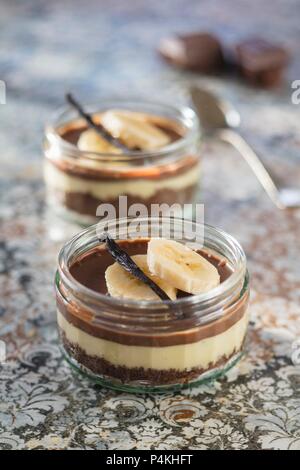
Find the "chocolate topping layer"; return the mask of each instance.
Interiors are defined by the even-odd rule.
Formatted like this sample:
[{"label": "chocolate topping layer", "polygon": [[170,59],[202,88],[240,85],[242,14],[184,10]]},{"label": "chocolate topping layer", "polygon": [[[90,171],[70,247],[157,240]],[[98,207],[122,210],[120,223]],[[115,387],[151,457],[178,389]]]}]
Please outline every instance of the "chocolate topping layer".
[{"label": "chocolate topping layer", "polygon": [[[172,143],[182,137],[184,133],[183,129],[173,120],[165,119],[156,116],[148,115],[148,121],[160,130],[166,133],[170,138]],[[85,124],[81,122],[83,121],[76,120],[58,129],[58,133],[60,134],[63,139],[76,146],[82,132],[86,131],[89,127]],[[101,114],[99,114],[94,116],[94,120],[99,122],[101,118]]]},{"label": "chocolate topping layer", "polygon": [[138,179],[157,180],[176,176],[185,172],[199,164],[199,158],[195,155],[188,155],[176,161],[161,165],[146,166],[138,165],[133,167],[125,166],[121,169],[120,168],[107,165],[100,168],[93,168],[82,165],[78,165],[75,160],[71,162],[64,159],[56,160],[48,159],[52,164],[62,171],[73,176],[90,180],[103,181],[115,181],[121,179],[131,179],[135,180]]},{"label": "chocolate topping layer", "polygon": [[[133,168],[132,164],[126,166],[125,162],[122,167],[105,163],[104,163],[98,169],[84,164],[84,160],[79,165],[75,158],[70,158],[52,159],[50,154],[48,158],[56,167],[70,175],[77,176],[87,179],[104,181],[120,179],[135,179],[139,178],[156,179],[165,178],[182,173],[197,165],[199,161],[198,156],[192,155],[187,155],[175,161],[171,161],[163,164],[159,164],[154,161],[152,165],[145,165],[144,158],[137,156],[132,157],[136,163]],[[173,120],[156,116],[148,115],[149,121],[170,136],[171,142],[175,142],[184,136],[185,130],[182,126]],[[56,132],[66,141],[76,147],[79,138],[81,133],[88,129],[83,120],[77,119],[66,124],[56,129]],[[118,155],[111,155],[112,161],[116,161],[121,157]],[[101,119],[101,115],[93,115],[96,122]]]},{"label": "chocolate topping layer", "polygon": [[[149,330],[141,331],[136,329],[137,323],[136,317],[138,310],[134,312],[134,307],[132,311],[133,315],[131,320],[126,319],[126,324],[128,328],[124,329],[121,325],[116,324],[111,327],[106,323],[105,325],[99,323],[92,312],[73,301],[66,302],[61,294],[57,291],[57,303],[60,311],[68,321],[78,328],[93,336],[123,344],[147,346],[169,346],[179,344],[188,344],[220,334],[235,324],[246,312],[248,301],[248,294],[243,295],[232,305],[227,307],[226,314],[210,323],[195,327],[195,317],[188,312],[188,308],[184,309],[183,316],[178,322],[172,325],[172,331],[159,332],[155,333],[155,329],[149,322]],[[104,274],[107,267],[113,263],[112,257],[102,245],[82,255],[69,269],[71,274],[79,283],[96,292],[107,294],[106,284]],[[203,250],[199,250],[200,254],[216,266],[219,272],[221,282],[223,282],[232,274],[232,270],[226,261]],[[131,255],[146,253],[148,240],[130,240],[120,242],[121,246]],[[179,297],[188,295],[180,292]],[[176,309],[176,301],[173,308]],[[159,322],[155,325],[159,327]]]},{"label": "chocolate topping layer", "polygon": [[[114,260],[106,248],[101,246],[90,251],[76,261],[70,268],[70,272],[75,279],[85,286],[92,290],[104,294],[108,294],[104,275],[107,267],[114,263]],[[203,256],[217,268],[220,276],[220,282],[224,282],[232,273],[230,266],[218,257],[203,250],[199,250],[199,253]],[[131,256],[138,254],[146,254],[149,240],[145,239],[140,240],[133,240],[119,241],[118,244]],[[181,296],[184,296],[183,292]]]}]

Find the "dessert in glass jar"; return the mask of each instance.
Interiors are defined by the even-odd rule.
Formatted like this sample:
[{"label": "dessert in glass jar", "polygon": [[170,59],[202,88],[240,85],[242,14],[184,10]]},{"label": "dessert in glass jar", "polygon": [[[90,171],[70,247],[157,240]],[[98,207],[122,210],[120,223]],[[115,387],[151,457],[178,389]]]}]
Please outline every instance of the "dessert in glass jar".
[{"label": "dessert in glass jar", "polygon": [[[101,223],[90,227],[74,237],[61,249],[56,279],[57,318],[63,353],[70,364],[78,371],[107,387],[134,392],[155,392],[172,391],[188,387],[219,376],[235,364],[242,354],[248,323],[249,285],[245,254],[237,241],[225,232],[212,227],[191,222],[190,226],[192,231],[204,229],[204,243],[191,242],[191,232],[178,239],[182,219],[173,218],[169,239],[152,237],[152,228],[159,229],[169,223],[170,218],[146,218],[139,221],[141,232],[131,237],[128,230],[132,219],[121,219],[109,222],[105,237],[97,237],[102,230]],[[109,236],[117,225],[118,239]]]},{"label": "dessert in glass jar", "polygon": [[[99,204],[112,204],[117,210],[116,214],[118,218],[118,204],[120,195],[127,196],[127,206],[142,202],[148,209],[152,203],[183,204],[192,202],[198,185],[200,169],[199,158],[199,128],[197,118],[193,110],[187,107],[175,107],[148,102],[116,100],[118,101],[102,101],[100,105],[85,106],[88,113],[96,127],[90,127],[85,119],[79,116],[76,109],[68,108],[60,112],[51,124],[46,127],[44,145],[45,161],[44,174],[48,202],[56,211],[79,223],[86,225],[97,221],[96,213]],[[100,127],[115,140],[108,140],[99,133]]]}]

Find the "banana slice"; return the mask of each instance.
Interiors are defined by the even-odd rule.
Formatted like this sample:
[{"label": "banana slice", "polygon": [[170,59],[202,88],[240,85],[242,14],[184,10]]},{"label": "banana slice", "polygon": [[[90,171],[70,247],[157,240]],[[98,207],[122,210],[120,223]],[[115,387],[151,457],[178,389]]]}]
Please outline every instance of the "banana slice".
[{"label": "banana slice", "polygon": [[93,129],[89,129],[83,132],[82,132],[79,138],[77,145],[80,150],[90,152],[109,153],[118,154],[122,153],[121,149],[114,146],[103,138]]},{"label": "banana slice", "polygon": [[197,294],[206,292],[217,286],[220,282],[220,277],[217,269],[209,262],[199,254],[188,247],[182,244],[172,240],[160,239],[151,239],[148,244],[147,259],[148,265],[151,272],[165,281],[170,285],[190,294]]},{"label": "banana slice", "polygon": [[[127,298],[137,300],[158,300],[159,298],[148,286],[128,272],[116,262],[107,268],[105,273],[105,277],[108,291],[111,296],[122,298]],[[176,299],[176,288],[171,286],[165,281],[150,273],[147,263],[147,255],[136,255],[131,257],[142,271],[156,283],[162,289],[163,289],[172,300]]]},{"label": "banana slice", "polygon": [[167,134],[145,119],[145,116],[139,113],[119,110],[110,110],[103,113],[101,120],[104,127],[115,137],[120,139],[127,146],[132,149],[137,148],[143,150],[151,150],[163,147],[170,143],[171,139]]}]

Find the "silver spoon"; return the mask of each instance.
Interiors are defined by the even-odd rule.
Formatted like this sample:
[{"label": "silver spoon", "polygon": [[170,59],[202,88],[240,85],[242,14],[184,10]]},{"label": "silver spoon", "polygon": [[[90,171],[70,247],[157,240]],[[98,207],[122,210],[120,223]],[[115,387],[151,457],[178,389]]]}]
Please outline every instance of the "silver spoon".
[{"label": "silver spoon", "polygon": [[254,173],[262,186],[273,202],[279,209],[295,208],[300,207],[300,189],[292,188],[277,188],[272,178],[264,166],[257,154],[237,131],[240,123],[240,116],[230,103],[220,99],[210,92],[202,88],[196,87],[192,87],[190,90],[192,101],[198,115],[205,135],[219,139],[230,144],[239,151]]}]

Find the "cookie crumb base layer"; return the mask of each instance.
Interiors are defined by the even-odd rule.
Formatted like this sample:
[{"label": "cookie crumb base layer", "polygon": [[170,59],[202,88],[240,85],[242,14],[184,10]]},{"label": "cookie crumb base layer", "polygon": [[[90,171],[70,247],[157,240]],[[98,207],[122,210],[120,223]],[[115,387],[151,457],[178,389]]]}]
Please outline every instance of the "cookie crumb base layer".
[{"label": "cookie crumb base layer", "polygon": [[161,392],[174,390],[178,390],[192,386],[214,379],[223,374],[237,363],[242,355],[242,350],[236,351],[229,357],[224,356],[215,363],[209,365],[206,369],[202,368],[197,368],[182,370],[171,369],[165,370],[149,369],[145,369],[141,367],[132,368],[128,368],[124,366],[117,366],[100,357],[88,355],[79,345],[71,343],[66,337],[64,331],[59,331],[63,348],[63,352],[68,362],[79,372],[106,387],[121,390],[132,392]]}]

